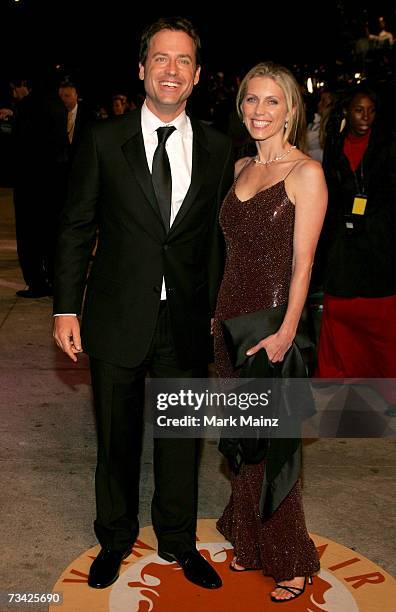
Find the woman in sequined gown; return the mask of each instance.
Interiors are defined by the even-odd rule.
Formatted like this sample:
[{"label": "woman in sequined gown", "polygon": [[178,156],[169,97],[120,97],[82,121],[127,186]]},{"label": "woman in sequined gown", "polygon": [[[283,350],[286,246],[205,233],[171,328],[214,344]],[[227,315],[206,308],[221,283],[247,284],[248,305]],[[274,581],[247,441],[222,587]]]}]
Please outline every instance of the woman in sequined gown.
[{"label": "woman in sequined gown", "polygon": [[[227,247],[227,257],[224,275],[218,298],[214,324],[216,369],[221,378],[235,376],[222,334],[220,321],[262,309],[288,304],[283,321],[277,332],[263,339],[249,350],[249,355],[265,349],[271,362],[280,362],[292,343],[307,294],[314,255],[327,204],[327,191],[321,166],[297,148],[304,130],[304,109],[298,84],[287,69],[269,62],[256,65],[243,79],[237,97],[237,107],[241,118],[257,146],[257,156],[239,160],[236,165],[234,183],[223,203],[220,220]],[[265,521],[260,518],[259,505],[265,461],[257,464],[243,464],[238,474],[232,476],[232,491],[230,500],[217,524],[219,531],[233,544],[235,553],[232,569],[239,571],[249,568],[261,569],[264,574],[273,576],[277,585],[271,593],[272,601],[285,601],[299,596],[305,587],[306,578],[319,570],[318,555],[306,529],[299,482],[297,482],[272,516]]]}]

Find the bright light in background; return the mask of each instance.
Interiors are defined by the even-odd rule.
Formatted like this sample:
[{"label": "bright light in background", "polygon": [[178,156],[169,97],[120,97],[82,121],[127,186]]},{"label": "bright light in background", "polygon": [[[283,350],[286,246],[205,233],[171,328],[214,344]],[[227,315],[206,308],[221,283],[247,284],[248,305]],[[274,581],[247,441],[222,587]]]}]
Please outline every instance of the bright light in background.
[{"label": "bright light in background", "polygon": [[311,77],[310,76],[307,80],[307,89],[309,93],[313,93],[313,82]]}]

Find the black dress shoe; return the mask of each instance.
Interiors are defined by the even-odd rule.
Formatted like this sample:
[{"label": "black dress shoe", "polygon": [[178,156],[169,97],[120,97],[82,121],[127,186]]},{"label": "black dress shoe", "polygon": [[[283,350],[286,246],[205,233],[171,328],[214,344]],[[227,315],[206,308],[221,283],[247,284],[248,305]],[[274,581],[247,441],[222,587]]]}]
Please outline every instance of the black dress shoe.
[{"label": "black dress shoe", "polygon": [[131,549],[124,551],[117,551],[105,549],[101,549],[98,555],[91,565],[88,580],[88,585],[93,588],[101,589],[109,586],[117,580],[122,560],[129,556]]},{"label": "black dress shoe", "polygon": [[29,298],[39,298],[48,296],[52,296],[53,294],[52,288],[48,287],[44,287],[34,288],[29,287],[26,289],[17,291],[16,294],[18,297]]},{"label": "black dress shoe", "polygon": [[210,589],[220,588],[223,585],[220,577],[213,568],[197,550],[191,550],[179,555],[175,555],[159,551],[158,555],[165,560],[172,562],[176,561],[182,568],[186,578],[193,583],[199,586]]}]

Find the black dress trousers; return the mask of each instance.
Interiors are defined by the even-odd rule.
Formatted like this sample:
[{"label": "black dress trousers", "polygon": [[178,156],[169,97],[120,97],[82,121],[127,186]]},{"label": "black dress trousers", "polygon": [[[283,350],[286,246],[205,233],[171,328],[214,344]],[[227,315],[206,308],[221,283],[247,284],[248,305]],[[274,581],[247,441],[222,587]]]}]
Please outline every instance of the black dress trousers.
[{"label": "black dress trousers", "polygon": [[[121,367],[90,357],[90,365],[98,434],[98,454],[95,480],[97,515],[94,525],[95,532],[102,547],[117,550],[125,550],[135,542],[139,529],[138,517],[140,461],[142,445],[145,375],[157,378],[178,378],[205,377],[207,373],[207,363],[198,368],[186,370],[178,364],[171,333],[168,308],[165,300],[160,305],[156,328],[151,346],[145,359],[140,365],[132,368]],[[159,550],[173,554],[178,554],[195,547],[197,504],[197,471],[198,441],[194,439],[154,439],[154,472],[155,490],[152,502],[152,522],[158,541]]]}]

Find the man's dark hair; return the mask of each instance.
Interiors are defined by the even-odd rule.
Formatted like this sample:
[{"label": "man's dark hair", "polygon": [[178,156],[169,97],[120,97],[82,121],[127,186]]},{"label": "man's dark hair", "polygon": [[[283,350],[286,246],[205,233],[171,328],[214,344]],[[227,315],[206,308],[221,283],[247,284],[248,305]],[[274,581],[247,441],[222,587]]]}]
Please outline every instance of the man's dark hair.
[{"label": "man's dark hair", "polygon": [[184,32],[194,40],[196,56],[195,59],[198,66],[201,62],[201,45],[200,38],[196,29],[190,21],[181,17],[163,17],[147,27],[143,32],[141,37],[139,53],[139,61],[143,66],[147,57],[149,45],[152,38],[155,34],[163,30],[181,31]]},{"label": "man's dark hair", "polygon": [[78,93],[78,88],[75,82],[67,79],[65,80],[63,80],[59,83],[58,88],[74,88]]}]

